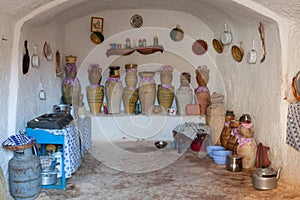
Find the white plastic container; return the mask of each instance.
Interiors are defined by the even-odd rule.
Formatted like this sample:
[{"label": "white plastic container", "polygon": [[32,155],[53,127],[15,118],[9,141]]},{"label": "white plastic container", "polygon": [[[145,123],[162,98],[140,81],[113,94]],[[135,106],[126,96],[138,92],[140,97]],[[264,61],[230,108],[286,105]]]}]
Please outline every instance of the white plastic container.
[{"label": "white plastic container", "polygon": [[57,162],[56,168],[58,172],[57,173],[57,178],[61,178],[62,176],[62,153],[59,148],[58,148],[57,152],[53,153],[52,156],[54,156],[56,159],[56,164]]}]

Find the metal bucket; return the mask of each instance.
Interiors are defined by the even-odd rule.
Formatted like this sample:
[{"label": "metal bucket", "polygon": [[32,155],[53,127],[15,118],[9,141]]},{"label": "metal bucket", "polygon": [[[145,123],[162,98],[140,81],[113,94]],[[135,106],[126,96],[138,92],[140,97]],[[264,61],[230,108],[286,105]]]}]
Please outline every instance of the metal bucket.
[{"label": "metal bucket", "polygon": [[14,156],[9,162],[9,180],[10,192],[11,196],[15,199],[34,199],[39,196],[41,189],[41,168],[39,159],[36,155],[32,154],[32,148],[28,148],[23,150],[14,151]]}]

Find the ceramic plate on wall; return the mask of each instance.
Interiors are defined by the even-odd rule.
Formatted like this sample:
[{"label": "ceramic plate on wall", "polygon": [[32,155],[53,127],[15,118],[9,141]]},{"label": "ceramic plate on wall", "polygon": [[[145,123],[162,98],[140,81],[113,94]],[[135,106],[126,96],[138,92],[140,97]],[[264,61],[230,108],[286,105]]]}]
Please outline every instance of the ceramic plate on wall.
[{"label": "ceramic plate on wall", "polygon": [[170,37],[173,41],[177,42],[182,40],[184,37],[184,32],[180,27],[178,24],[175,29],[174,27],[170,32]]},{"label": "ceramic plate on wall", "polygon": [[300,100],[300,72],[298,72],[296,76],[293,78],[292,87],[293,93],[296,99],[299,100]]},{"label": "ceramic plate on wall", "polygon": [[218,53],[222,53],[223,51],[223,45],[219,40],[215,39],[213,39],[212,43],[214,48]]},{"label": "ceramic plate on wall", "polygon": [[103,42],[104,41],[104,37],[102,33],[98,32],[93,32],[90,37],[91,41],[96,44],[99,44]]},{"label": "ceramic plate on wall", "polygon": [[206,42],[207,41],[205,41],[201,39],[198,39],[200,40],[196,40],[193,44],[192,47],[192,51],[197,55],[202,55],[208,50],[208,46]]},{"label": "ceramic plate on wall", "polygon": [[235,45],[233,46],[232,47],[232,55],[234,59],[238,62],[241,62],[243,58],[244,53],[242,48],[239,47]]},{"label": "ceramic plate on wall", "polygon": [[137,15],[133,15],[131,18],[130,23],[132,27],[136,28],[140,28],[143,24],[143,19],[140,15],[136,14]]}]

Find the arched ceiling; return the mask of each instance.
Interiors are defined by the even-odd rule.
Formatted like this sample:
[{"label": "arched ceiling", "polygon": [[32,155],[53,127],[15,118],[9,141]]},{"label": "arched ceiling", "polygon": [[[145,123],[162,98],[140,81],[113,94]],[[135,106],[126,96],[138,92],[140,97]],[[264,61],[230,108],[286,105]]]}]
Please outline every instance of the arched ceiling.
[{"label": "arched ceiling", "polygon": [[[14,19],[18,20],[42,6],[49,6],[48,10],[29,20],[29,23],[35,25],[39,25],[54,19],[55,20],[62,23],[67,23],[77,18],[96,12],[108,10],[129,9],[151,9],[174,10],[190,13],[201,19],[205,23],[211,26],[214,24],[223,24],[223,22],[229,21],[238,25],[246,25],[257,24],[258,21],[262,20],[263,14],[254,12],[254,11],[236,2],[247,2],[242,0],[161,0],[89,0],[8,0],[2,0],[0,3],[0,11],[11,15]],[[295,20],[300,19],[300,12],[297,10],[300,9],[300,2],[292,0],[281,1],[275,0],[256,0],[250,1],[248,0],[247,3],[257,3],[284,17]],[[60,3],[59,6],[52,6],[53,2]],[[266,18],[264,20],[268,21]]]}]

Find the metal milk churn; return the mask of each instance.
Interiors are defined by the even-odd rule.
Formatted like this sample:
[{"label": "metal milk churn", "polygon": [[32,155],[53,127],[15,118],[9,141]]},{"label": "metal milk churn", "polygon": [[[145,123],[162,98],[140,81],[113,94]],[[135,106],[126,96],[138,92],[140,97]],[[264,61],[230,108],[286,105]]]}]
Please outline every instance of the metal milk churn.
[{"label": "metal milk churn", "polygon": [[9,162],[9,180],[10,192],[11,196],[17,199],[34,199],[38,197],[40,193],[41,189],[41,168],[40,161],[38,157],[32,153],[32,147],[21,150],[14,150],[14,156]]}]

